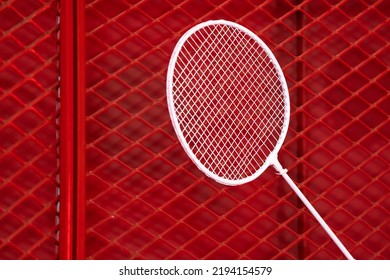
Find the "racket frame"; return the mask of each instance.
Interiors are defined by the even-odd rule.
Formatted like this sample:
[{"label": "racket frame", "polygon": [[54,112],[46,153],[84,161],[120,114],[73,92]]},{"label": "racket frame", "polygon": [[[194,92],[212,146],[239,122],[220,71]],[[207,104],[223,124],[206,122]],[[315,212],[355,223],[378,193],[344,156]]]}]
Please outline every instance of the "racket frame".
[{"label": "racket frame", "polygon": [[[288,88],[283,72],[277,60],[272,52],[269,48],[257,35],[247,28],[236,23],[225,20],[210,20],[196,25],[189,29],[179,40],[174,49],[170,59],[167,74],[166,86],[168,110],[176,134],[185,152],[194,163],[205,175],[222,184],[230,186],[234,186],[244,184],[252,181],[259,177],[270,165],[276,166],[278,163],[277,155],[283,143],[287,133],[290,117],[290,104]],[[281,132],[272,152],[268,155],[263,164],[259,169],[252,174],[246,177],[240,179],[234,180],[222,177],[214,173],[210,170],[196,157],[186,140],[180,127],[178,119],[175,111],[175,107],[173,97],[173,80],[176,62],[182,48],[189,37],[198,31],[208,26],[220,24],[235,28],[249,36],[258,44],[260,45],[272,62],[277,73],[282,88],[284,101],[284,119]]]}]

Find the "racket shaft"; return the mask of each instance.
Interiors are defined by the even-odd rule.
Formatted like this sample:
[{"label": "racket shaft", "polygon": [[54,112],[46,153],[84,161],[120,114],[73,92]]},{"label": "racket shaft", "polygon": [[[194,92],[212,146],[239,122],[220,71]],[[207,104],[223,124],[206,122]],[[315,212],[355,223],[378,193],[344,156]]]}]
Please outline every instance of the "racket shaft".
[{"label": "racket shaft", "polygon": [[309,210],[329,236],[334,242],[337,246],[342,252],[348,260],[355,260],[336,235],[334,233],[324,220],[300,190],[289,176],[286,171],[285,168],[284,170],[278,161],[274,166],[274,167],[285,180],[301,200]]}]

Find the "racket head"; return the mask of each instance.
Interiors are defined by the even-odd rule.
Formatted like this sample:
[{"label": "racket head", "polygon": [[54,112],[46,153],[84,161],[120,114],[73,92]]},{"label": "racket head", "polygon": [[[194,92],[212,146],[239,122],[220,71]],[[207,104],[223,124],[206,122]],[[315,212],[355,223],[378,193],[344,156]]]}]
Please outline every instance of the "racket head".
[{"label": "racket head", "polygon": [[258,36],[248,29],[236,23],[224,20],[213,20],[198,24],[187,31],[179,40],[172,54],[168,67],[166,84],[167,100],[170,117],[178,139],[186,153],[199,169],[209,177],[220,183],[231,186],[243,184],[252,181],[262,174],[267,167],[277,161],[277,154],[285,138],[288,129],[290,110],[288,88],[280,66],[270,49]]}]

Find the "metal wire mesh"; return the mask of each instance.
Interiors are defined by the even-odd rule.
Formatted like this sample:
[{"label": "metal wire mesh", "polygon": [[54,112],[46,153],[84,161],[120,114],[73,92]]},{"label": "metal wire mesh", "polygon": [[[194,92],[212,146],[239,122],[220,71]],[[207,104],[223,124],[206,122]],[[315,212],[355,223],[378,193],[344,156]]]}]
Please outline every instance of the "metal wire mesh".
[{"label": "metal wire mesh", "polygon": [[[258,180],[242,186],[225,188],[206,178],[190,161],[178,143],[169,120],[165,97],[165,76],[170,55],[179,37],[196,23],[211,19],[225,19],[238,22],[252,30],[271,48],[282,67],[289,87],[292,113],[289,130],[280,155],[280,160],[311,202],[357,259],[390,259],[390,196],[389,47],[389,11],[384,1],[367,0],[265,1],[170,1],[145,0],[139,1],[88,0],[86,4],[87,74],[87,221],[86,244],[87,258],[94,259],[323,259],[344,257],[280,178],[268,169]],[[58,85],[56,23],[57,1],[5,1],[0,5],[1,29],[0,104],[0,258],[55,258],[55,202],[57,157],[56,152],[56,89]]]},{"label": "metal wire mesh", "polygon": [[57,50],[58,46],[57,37],[57,2],[37,1],[3,1],[0,5],[0,112],[0,259],[56,259],[56,249],[55,232],[57,228],[55,207],[57,182],[56,181],[57,165],[56,140],[56,100],[58,83]]},{"label": "metal wire mesh", "polygon": [[257,181],[239,187],[225,188],[204,177],[189,160],[182,150],[175,136],[169,120],[165,97],[165,75],[170,55],[179,37],[196,23],[211,19],[225,19],[235,21],[251,29],[269,45],[284,70],[289,87],[292,109],[291,122],[285,144],[280,153],[280,160],[303,191],[357,259],[378,259],[390,257],[389,130],[389,94],[388,73],[389,57],[388,12],[383,1],[256,1],[218,1],[149,1],[132,2],[90,1],[87,5],[87,73],[88,81],[87,104],[87,156],[88,160],[87,245],[88,258],[99,259],[125,258],[138,259],[264,259],[323,259],[344,258],[284,183],[270,171],[266,171]]}]

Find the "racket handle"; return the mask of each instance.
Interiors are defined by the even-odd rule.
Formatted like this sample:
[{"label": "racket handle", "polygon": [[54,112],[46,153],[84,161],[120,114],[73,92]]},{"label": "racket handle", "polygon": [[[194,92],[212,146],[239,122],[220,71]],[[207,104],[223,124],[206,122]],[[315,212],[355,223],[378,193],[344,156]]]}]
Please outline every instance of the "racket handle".
[{"label": "racket handle", "polygon": [[329,236],[334,242],[337,246],[342,252],[348,260],[355,260],[343,244],[330,228],[320,215],[300,190],[289,176],[287,173],[287,170],[283,168],[279,162],[280,161],[276,161],[273,165],[274,167],[277,171],[285,180],[301,200],[316,219]]}]

